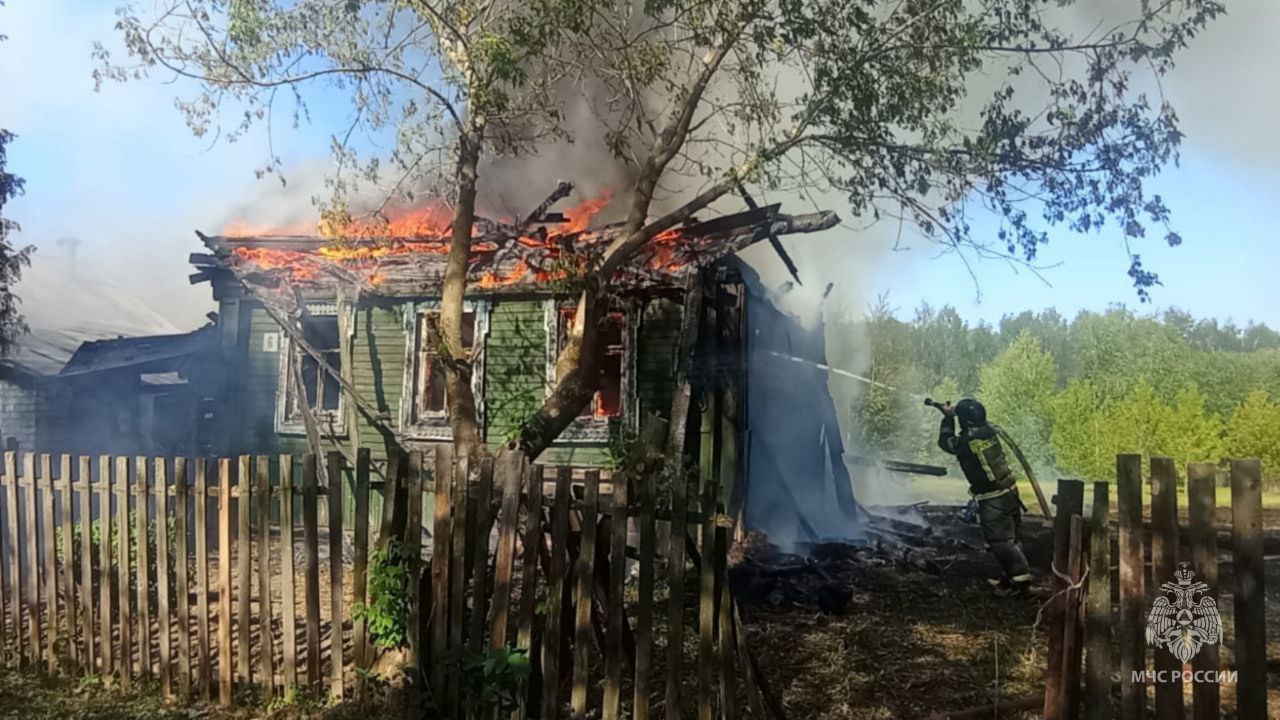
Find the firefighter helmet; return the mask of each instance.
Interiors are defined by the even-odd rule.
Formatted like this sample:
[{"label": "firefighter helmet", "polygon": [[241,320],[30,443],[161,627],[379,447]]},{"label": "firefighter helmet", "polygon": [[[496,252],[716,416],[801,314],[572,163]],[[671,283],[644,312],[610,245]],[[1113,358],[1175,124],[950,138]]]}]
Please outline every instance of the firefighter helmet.
[{"label": "firefighter helmet", "polygon": [[986,412],[984,406],[976,400],[967,398],[959,401],[955,407],[955,414],[963,426],[968,427],[978,427],[986,424]]}]

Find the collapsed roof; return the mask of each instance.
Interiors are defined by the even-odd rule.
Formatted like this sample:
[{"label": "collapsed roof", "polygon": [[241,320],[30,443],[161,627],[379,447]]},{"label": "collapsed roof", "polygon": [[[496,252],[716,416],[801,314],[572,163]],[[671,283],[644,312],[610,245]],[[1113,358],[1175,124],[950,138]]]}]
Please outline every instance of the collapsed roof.
[{"label": "collapsed roof", "polygon": [[[339,285],[364,294],[394,297],[435,297],[441,294],[449,244],[447,228],[412,237],[365,237],[337,242],[317,236],[279,235],[197,235],[210,252],[192,254],[190,260],[198,271],[190,277],[193,284],[228,277],[262,288],[279,289],[287,286],[312,296],[331,295]],[[468,271],[468,294],[516,294],[547,291],[548,286],[595,265],[621,233],[621,223],[591,229],[557,228],[552,223],[563,222],[563,215],[547,214],[544,206],[534,218],[519,225],[481,219],[476,222]],[[616,274],[615,284],[623,290],[679,288],[687,275],[764,239],[787,234],[816,232],[835,226],[839,217],[828,211],[793,216],[780,213],[777,204],[700,222],[695,221],[657,234]]]}]

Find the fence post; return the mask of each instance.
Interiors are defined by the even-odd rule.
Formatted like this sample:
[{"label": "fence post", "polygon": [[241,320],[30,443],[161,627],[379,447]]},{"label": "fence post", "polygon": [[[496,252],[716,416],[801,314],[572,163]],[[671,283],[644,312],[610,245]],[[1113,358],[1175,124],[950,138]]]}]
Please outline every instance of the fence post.
[{"label": "fence post", "polygon": [[1267,687],[1264,575],[1263,554],[1261,466],[1258,459],[1236,459],[1231,462],[1233,569],[1235,581],[1234,614],[1235,630],[1235,656],[1238,669],[1237,714],[1240,718],[1267,718]]},{"label": "fence post", "polygon": [[639,536],[639,556],[638,601],[636,619],[636,662],[634,686],[633,711],[633,720],[649,720],[652,676],[653,633],[652,628],[653,613],[654,573],[656,550],[655,505],[656,500],[655,483],[656,473],[652,467],[643,468],[637,483],[640,495],[639,510],[637,521]]},{"label": "fence post", "polygon": [[[1069,589],[1064,597],[1063,650],[1061,690],[1063,706],[1061,717],[1073,720],[1078,717],[1079,702],[1078,697],[1080,674],[1080,635],[1079,618],[1082,589]],[[1070,578],[1071,586],[1079,585],[1082,577],[1082,566],[1084,522],[1081,514],[1072,514],[1069,521],[1069,549],[1065,572]]]},{"label": "fence post", "polygon": [[1111,547],[1109,525],[1109,500],[1110,482],[1095,482],[1091,518],[1089,575],[1085,630],[1086,634],[1085,717],[1089,720],[1110,720],[1114,718],[1111,692],[1112,676],[1112,658]]},{"label": "fence post", "polygon": [[408,614],[406,632],[412,658],[417,667],[424,667],[423,644],[420,636],[422,611],[420,590],[421,568],[423,472],[423,453],[417,449],[407,454],[402,465],[408,467],[406,498],[407,505],[404,548],[409,579],[407,588]]},{"label": "fence post", "polygon": [[149,606],[150,560],[148,531],[149,527],[149,513],[148,509],[149,487],[148,459],[144,456],[136,456],[134,460],[135,483],[133,488],[136,555],[135,593],[138,611],[139,677],[146,678],[152,676],[152,670],[150,640],[150,610]]},{"label": "fence post", "polygon": [[476,504],[476,516],[473,525],[475,537],[467,539],[473,544],[471,562],[473,581],[473,599],[468,644],[471,651],[477,653],[484,648],[484,635],[487,613],[487,603],[490,594],[488,572],[490,517],[490,502],[494,485],[494,462],[492,458],[484,458],[481,463]]},{"label": "fence post", "polygon": [[208,481],[209,459],[201,457],[195,459],[195,483],[194,487],[195,501],[193,513],[196,569],[196,580],[198,585],[197,602],[197,657],[199,698],[212,700],[212,683],[209,597],[210,589],[208,538]]},{"label": "fence post", "polygon": [[666,714],[667,720],[680,720],[681,715],[680,700],[680,684],[683,653],[683,614],[687,504],[688,477],[683,476],[683,469],[672,484],[668,558],[669,602],[667,628],[668,637],[667,643]]},{"label": "fence post", "polygon": [[84,668],[78,640],[78,618],[77,589],[75,583],[73,513],[73,490],[72,457],[68,454],[61,454],[59,464],[60,468],[59,479],[63,485],[60,497],[60,524],[62,540],[61,551],[61,575],[64,592],[65,617],[63,626],[69,655],[74,667]]},{"label": "fence post", "polygon": [[[54,481],[51,456],[44,452],[40,457],[41,528],[43,555],[44,604],[45,622],[44,626],[46,662],[50,674],[56,673],[59,665],[57,655],[58,623],[58,592],[57,583],[55,537],[55,512]],[[34,532],[30,538],[35,545],[36,538]]]},{"label": "fence post", "polygon": [[16,452],[5,452],[5,470],[3,478],[7,516],[6,558],[9,572],[8,585],[11,636],[14,642],[14,657],[20,663],[23,655],[21,612],[21,560],[18,548],[18,534],[19,510]]},{"label": "fence post", "polygon": [[[41,663],[43,646],[40,622],[39,567],[39,556],[37,524],[39,515],[36,492],[37,488],[36,461],[34,453],[27,452],[24,456],[24,463],[22,480],[24,489],[26,530],[20,530],[19,538],[26,541],[26,599],[29,659],[33,669],[38,669]],[[127,599],[128,592],[127,572],[121,584],[121,591]],[[127,548],[127,542],[122,542],[120,547]],[[128,636],[122,627],[122,638]],[[123,686],[128,690],[128,683],[123,681]],[[127,564],[127,549],[125,555]]]},{"label": "fence post", "polygon": [[99,546],[99,611],[100,621],[99,636],[101,645],[102,673],[103,677],[110,677],[115,671],[112,634],[112,564],[111,549],[112,515],[111,504],[113,492],[111,459],[105,455],[99,457],[99,509],[100,523]]},{"label": "fence post", "polygon": [[238,522],[235,540],[236,574],[236,592],[235,599],[237,608],[235,621],[237,641],[236,678],[247,685],[252,682],[251,652],[251,631],[250,624],[252,584],[251,573],[252,540],[250,516],[252,505],[252,494],[250,478],[252,458],[248,455],[241,455],[238,459],[236,480],[238,492],[236,504]]},{"label": "fence post", "polygon": [[[258,548],[259,606],[258,621],[260,640],[260,658],[262,678],[262,696],[264,701],[269,703],[274,693],[274,670],[273,663],[274,641],[272,627],[271,577],[270,546],[271,494],[270,461],[267,456],[256,456],[255,461],[255,477],[257,488],[255,500],[259,525],[258,534]],[[243,538],[244,547],[249,547],[249,538]]]},{"label": "fence post", "polygon": [[[1152,457],[1150,463],[1151,488],[1152,574],[1153,594],[1159,595],[1162,583],[1174,581],[1178,562],[1177,470],[1171,458]],[[1158,720],[1171,720],[1182,717],[1183,705],[1182,698],[1181,661],[1166,648],[1154,648],[1154,667],[1157,672],[1165,671],[1170,680],[1155,683],[1155,715]]]},{"label": "fence post", "polygon": [[432,564],[433,610],[431,618],[432,639],[431,688],[433,697],[440,698],[445,696],[446,676],[443,665],[443,657],[448,648],[450,567],[452,525],[451,512],[451,490],[453,483],[453,446],[441,443],[435,447],[434,503],[432,549]]},{"label": "fence post", "polygon": [[307,651],[307,682],[312,688],[320,682],[320,611],[318,541],[318,488],[317,457],[309,452],[304,459],[303,488],[303,527],[305,561],[304,572]]},{"label": "fence post", "polygon": [[612,478],[613,495],[611,507],[609,549],[609,572],[607,597],[606,668],[607,674],[603,700],[603,720],[616,720],[620,715],[620,707],[623,667],[623,634],[625,621],[625,610],[624,606],[626,569],[628,474],[615,473]]},{"label": "fence post", "polygon": [[716,606],[714,595],[715,589],[714,561],[715,555],[715,503],[718,496],[716,478],[713,473],[705,479],[700,505],[701,517],[700,539],[701,543],[701,562],[699,568],[699,597],[698,618],[699,641],[698,714],[699,720],[711,720],[713,711],[712,703],[714,663],[713,659],[714,625]]},{"label": "fence post", "polygon": [[1083,513],[1083,483],[1078,480],[1059,479],[1053,525],[1054,550],[1053,561],[1054,576],[1052,580],[1053,595],[1048,605],[1048,657],[1044,706],[1044,720],[1059,720],[1072,716],[1068,709],[1074,707],[1074,700],[1078,694],[1074,689],[1063,685],[1065,648],[1071,646],[1066,637],[1067,590],[1071,571],[1069,566],[1071,550],[1071,517]]},{"label": "fence post", "polygon": [[192,680],[191,665],[192,661],[190,627],[191,620],[189,598],[190,594],[188,528],[189,490],[187,484],[187,459],[180,457],[174,459],[174,533],[176,545],[174,555],[175,585],[177,600],[178,678],[179,696],[185,700],[191,698]]},{"label": "fence post", "polygon": [[[354,483],[354,527],[353,608],[363,607],[367,601],[367,577],[369,542],[369,505],[371,453],[369,448],[364,447],[357,450]],[[353,640],[354,664],[357,670],[366,668],[371,659],[368,647],[366,622],[363,618],[356,618],[353,622]]]},{"label": "fence post", "polygon": [[600,477],[598,470],[590,470],[585,474],[583,503],[581,515],[581,533],[576,566],[574,573],[577,585],[575,596],[574,668],[571,701],[571,717],[577,720],[586,717],[587,687],[589,674],[590,648],[592,639],[591,616],[592,599],[591,594],[593,581]]},{"label": "fence post", "polygon": [[[517,647],[526,649],[531,663],[538,663],[538,655],[535,651],[533,640],[533,627],[534,607],[537,595],[539,552],[544,546],[542,518],[542,492],[545,475],[545,467],[541,465],[529,467],[524,528],[520,604],[518,614]],[[529,690],[520,698],[520,706],[513,715],[513,720],[523,720],[527,717],[534,688],[531,682]]]},{"label": "fence post", "polygon": [[343,557],[342,477],[343,463],[341,454],[335,451],[327,455],[329,534],[329,558],[331,594],[330,636],[331,678],[331,695],[341,701],[344,696],[343,672],[344,668],[343,647],[343,614],[345,606],[345,598],[343,592]]},{"label": "fence post", "polygon": [[496,465],[496,480],[501,483],[502,497],[498,521],[498,542],[496,551],[493,592],[493,607],[489,647],[496,650],[505,647],[507,640],[515,543],[517,532],[518,510],[522,480],[525,473],[524,453],[512,450],[501,454]]},{"label": "fence post", "polygon": [[296,571],[294,555],[295,551],[294,512],[294,480],[293,457],[282,453],[279,457],[280,489],[281,558],[282,576],[282,633],[283,637],[282,660],[282,680],[287,694],[298,683],[297,666],[297,625],[295,577]]},{"label": "fence post", "polygon": [[231,538],[231,509],[232,483],[231,460],[227,458],[219,458],[218,526],[219,548],[218,568],[219,582],[218,620],[219,682],[219,704],[230,705],[232,698],[232,669],[231,597],[232,593],[231,572],[232,557]]},{"label": "fence post", "polygon": [[156,516],[156,560],[159,673],[162,685],[162,693],[167,697],[172,696],[171,627],[169,585],[168,512],[168,480],[166,459],[157,457],[154,461],[154,479]]},{"label": "fence post", "polygon": [[[92,474],[90,457],[80,456],[78,460],[78,480],[81,486],[81,493],[79,497],[80,527],[80,605],[81,623],[83,631],[82,666],[87,672],[94,673],[95,663],[95,642],[93,605],[94,599],[92,561],[92,488],[91,484]],[[0,627],[0,637],[4,634]]]},{"label": "fence post", "polygon": [[1117,456],[1117,496],[1119,531],[1119,580],[1120,616],[1117,636],[1120,647],[1120,720],[1138,720],[1144,716],[1146,695],[1145,680],[1134,680],[1134,671],[1145,671],[1145,624],[1143,616],[1145,601],[1143,586],[1142,484],[1140,455],[1127,454]]},{"label": "fence post", "polygon": [[[1216,524],[1216,465],[1209,463],[1193,463],[1188,468],[1188,492],[1189,530],[1192,559],[1192,568],[1197,580],[1206,584],[1205,597],[1218,601],[1218,570]],[[1193,683],[1193,720],[1218,720],[1220,713],[1219,684],[1213,680],[1202,679]],[[1193,659],[1193,669],[1198,673],[1219,671],[1219,644],[1204,644]]]},{"label": "fence post", "polygon": [[559,663],[561,651],[560,637],[563,630],[561,626],[562,606],[566,588],[565,570],[569,519],[571,469],[563,466],[557,469],[554,503],[552,514],[552,539],[547,587],[546,627],[542,644],[542,671],[541,718],[559,718],[559,704],[557,696],[559,685]]}]

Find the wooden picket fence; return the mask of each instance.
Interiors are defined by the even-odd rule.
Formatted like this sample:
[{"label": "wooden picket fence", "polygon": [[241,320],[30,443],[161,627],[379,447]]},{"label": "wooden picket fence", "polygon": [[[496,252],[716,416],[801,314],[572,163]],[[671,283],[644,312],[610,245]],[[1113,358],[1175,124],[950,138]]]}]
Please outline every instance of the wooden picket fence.
[{"label": "wooden picket fence", "polygon": [[[666,512],[657,507],[654,474],[615,474],[605,483],[598,471],[587,471],[579,486],[568,468],[528,467],[520,453],[504,453],[473,474],[444,447],[435,455],[431,594],[422,600],[422,611],[430,613],[429,633],[422,638],[438,713],[445,718],[475,717],[493,708],[480,708],[439,659],[510,648],[524,649],[534,670],[513,718],[630,718],[682,717],[781,718],[781,708],[768,694],[750,651],[725,576],[732,527],[714,481],[674,483]],[[666,558],[666,607],[659,606],[658,556]],[[658,548],[657,520],[663,514],[670,524],[665,547]],[[627,558],[636,562],[635,594],[628,593]],[[493,521],[491,504],[476,499],[500,496]],[[685,578],[688,562],[697,576]]]},{"label": "wooden picket fence", "polygon": [[[203,459],[58,455],[7,452],[0,484],[0,540],[4,547],[0,584],[4,607],[0,651],[8,661],[55,673],[65,664],[76,671],[114,677],[125,688],[140,678],[157,679],[165,694],[230,702],[236,689],[254,685],[267,697],[291,687],[329,682],[331,693],[340,699],[355,666],[369,658],[360,626],[352,621],[343,578],[354,577],[354,602],[362,602],[368,542],[368,458],[363,452],[356,473],[355,568],[350,574],[343,566],[342,460],[337,454],[329,456],[329,487],[318,487],[315,456],[296,462],[292,456]],[[321,572],[318,501],[327,498],[328,573]],[[321,611],[321,579],[329,588],[330,606]],[[294,507],[301,504],[301,528],[294,523]],[[295,567],[295,550],[301,549],[301,567]]]},{"label": "wooden picket fence", "polygon": [[[782,716],[764,690],[724,578],[731,527],[712,481],[673,488],[667,511],[657,509],[654,477],[602,479],[600,472],[529,466],[520,453],[504,452],[472,472],[446,445],[392,462],[382,482],[371,482],[369,452],[361,449],[353,469],[335,452],[324,458],[328,485],[321,488],[316,456],[246,456],[218,459],[95,457],[6,452],[0,484],[0,656],[27,669],[100,674],[127,687],[141,679],[156,680],[167,696],[229,703],[241,691],[272,698],[294,687],[316,687],[339,700],[360,684],[374,656],[364,625],[352,612],[367,600],[370,565],[370,492],[380,492],[384,507],[380,532],[389,533],[394,507],[406,508],[402,548],[412,580],[408,584],[408,643],[426,675],[430,702],[440,717],[473,717],[483,709],[459,673],[448,670],[463,655],[517,647],[533,662],[516,717],[654,717],[660,707],[667,717],[738,718],[740,704],[761,720]],[[673,529],[664,548],[657,547],[657,520],[664,512]],[[354,527],[344,534],[344,495],[354,500]],[[638,566],[634,592],[628,592],[627,558]],[[659,555],[665,557],[666,583],[658,582]],[[665,608],[659,606],[660,584],[668,588]]]},{"label": "wooden picket fence", "polygon": [[[1088,521],[1083,518],[1084,483],[1076,480],[1059,480],[1054,521],[1055,593],[1048,606],[1049,643],[1044,710],[1045,720],[1075,720],[1082,712],[1087,720],[1136,720],[1150,716],[1149,700],[1153,698],[1155,720],[1184,718],[1184,679],[1191,678],[1192,717],[1197,720],[1221,718],[1224,682],[1234,682],[1235,718],[1267,718],[1266,620],[1264,587],[1261,465],[1258,460],[1233,460],[1230,465],[1232,607],[1222,607],[1219,589],[1216,464],[1189,464],[1185,485],[1189,525],[1180,529],[1178,502],[1180,486],[1176,464],[1169,458],[1151,458],[1149,526],[1144,526],[1142,461],[1140,455],[1119,455],[1115,485],[1118,563],[1112,564],[1110,482],[1096,482]],[[1227,641],[1202,645],[1187,667],[1167,649],[1149,647],[1145,634],[1150,611],[1163,583],[1173,582],[1181,563],[1187,563],[1196,581],[1205,583],[1222,619],[1222,631],[1234,630],[1233,664],[1222,664],[1219,648]]]}]

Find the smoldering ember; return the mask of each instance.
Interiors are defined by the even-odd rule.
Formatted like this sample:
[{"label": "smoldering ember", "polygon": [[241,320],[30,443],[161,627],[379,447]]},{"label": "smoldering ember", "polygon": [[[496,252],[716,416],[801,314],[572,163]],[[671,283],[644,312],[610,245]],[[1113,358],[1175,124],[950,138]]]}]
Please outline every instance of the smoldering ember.
[{"label": "smoldering ember", "polygon": [[0,631],[0,717],[28,718],[754,720],[1280,718],[1279,637],[1267,627],[1280,606],[1280,316],[1264,292],[1277,259],[1267,195],[1280,173],[1271,88],[1240,69],[1267,66],[1280,6],[1216,0],[940,0],[498,3],[487,0],[156,0],[132,5],[0,2]]}]

